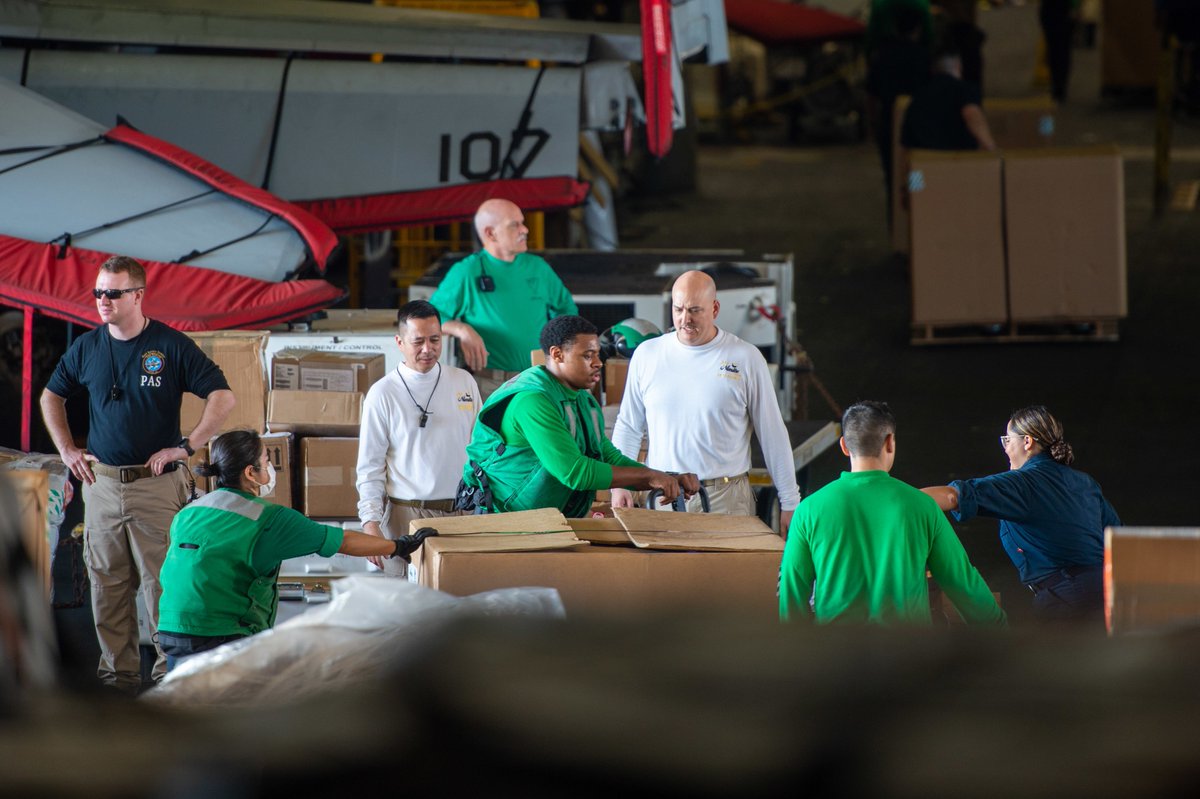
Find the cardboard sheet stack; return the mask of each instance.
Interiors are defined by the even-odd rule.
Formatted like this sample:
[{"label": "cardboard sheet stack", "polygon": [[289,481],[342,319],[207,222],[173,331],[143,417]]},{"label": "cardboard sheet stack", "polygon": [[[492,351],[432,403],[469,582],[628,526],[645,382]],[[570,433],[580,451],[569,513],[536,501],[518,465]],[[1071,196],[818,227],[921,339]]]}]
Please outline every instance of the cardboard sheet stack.
[{"label": "cardboard sheet stack", "polygon": [[557,588],[568,615],[666,613],[699,606],[762,619],[777,618],[776,582],[784,541],[756,517],[677,513],[634,509],[615,509],[615,518],[566,520],[557,510],[546,509],[514,513],[468,516],[413,523],[413,527],[434,526],[440,532],[415,553],[408,573],[412,582],[461,596],[504,587],[541,586]]}]

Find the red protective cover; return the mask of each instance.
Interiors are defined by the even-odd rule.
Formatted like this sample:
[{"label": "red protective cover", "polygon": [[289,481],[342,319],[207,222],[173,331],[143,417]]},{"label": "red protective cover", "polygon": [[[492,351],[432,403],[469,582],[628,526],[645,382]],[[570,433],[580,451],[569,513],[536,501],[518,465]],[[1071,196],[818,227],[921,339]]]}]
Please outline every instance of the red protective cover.
[{"label": "red protective cover", "polygon": [[[344,292],[323,280],[264,281],[199,267],[140,260],[147,273],[147,290],[144,301],[144,314],[180,330],[189,331],[261,327],[286,321],[333,305]],[[111,254],[77,247],[68,248],[62,259],[58,259],[59,246],[0,235],[0,303],[37,309],[50,316],[92,327],[100,323],[92,293],[98,268]]]},{"label": "red protective cover", "polygon": [[387,194],[301,201],[294,203],[341,234],[366,232],[400,227],[448,223],[472,219],[479,205],[486,200],[499,197],[510,200],[525,211],[547,211],[577,206],[585,200],[590,185],[570,177],[547,177],[543,178],[506,179]]},{"label": "red protective cover", "polygon": [[336,235],[324,224],[306,211],[262,189],[253,186],[199,157],[168,142],[143,133],[125,125],[119,125],[106,132],[105,137],[111,141],[131,147],[179,169],[204,182],[225,194],[253,206],[273,213],[291,225],[304,241],[319,271],[323,274],[328,257],[338,244]]},{"label": "red protective cover", "polygon": [[732,28],[765,44],[807,44],[863,36],[867,27],[858,20],[826,10],[793,3],[779,2],[775,0],[724,0],[727,24]]},{"label": "red protective cover", "polygon": [[673,101],[671,79],[672,60],[671,9],[669,0],[640,0],[643,62],[644,100],[646,119],[648,149],[651,154],[661,158],[669,152],[673,139]]}]

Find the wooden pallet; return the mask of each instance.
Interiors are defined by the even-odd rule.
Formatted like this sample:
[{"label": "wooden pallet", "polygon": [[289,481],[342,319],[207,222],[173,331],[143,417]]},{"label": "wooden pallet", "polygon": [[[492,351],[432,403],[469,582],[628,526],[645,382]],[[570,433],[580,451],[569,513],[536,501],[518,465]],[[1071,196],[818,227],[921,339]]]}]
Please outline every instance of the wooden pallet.
[{"label": "wooden pallet", "polygon": [[1040,323],[1020,322],[987,325],[937,324],[913,324],[910,344],[917,345],[1044,343],[1084,343],[1115,342],[1119,340],[1117,319],[1090,319]]}]

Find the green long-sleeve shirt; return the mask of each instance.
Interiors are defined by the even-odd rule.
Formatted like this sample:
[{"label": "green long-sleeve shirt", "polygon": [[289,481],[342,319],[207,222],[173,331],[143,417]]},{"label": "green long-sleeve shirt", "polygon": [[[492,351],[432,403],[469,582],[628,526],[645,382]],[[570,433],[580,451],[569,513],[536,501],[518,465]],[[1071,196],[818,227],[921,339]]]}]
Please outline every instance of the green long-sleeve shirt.
[{"label": "green long-sleeve shirt", "polygon": [[522,392],[512,399],[501,423],[501,433],[506,443],[518,447],[530,447],[548,473],[572,490],[599,490],[609,488],[612,483],[612,466],[642,467],[640,463],[625,456],[603,435],[599,435],[600,459],[590,458],[581,451],[579,444],[563,423],[562,412],[544,394],[537,392]]},{"label": "green long-sleeve shirt", "polygon": [[931,618],[925,567],[969,623],[1005,625],[1006,618],[985,582],[970,562],[952,527],[931,497],[882,471],[845,472],[838,479],[802,500],[794,515],[781,565],[779,599],[781,619],[810,616],[809,597],[818,623],[851,622],[930,624]]}]

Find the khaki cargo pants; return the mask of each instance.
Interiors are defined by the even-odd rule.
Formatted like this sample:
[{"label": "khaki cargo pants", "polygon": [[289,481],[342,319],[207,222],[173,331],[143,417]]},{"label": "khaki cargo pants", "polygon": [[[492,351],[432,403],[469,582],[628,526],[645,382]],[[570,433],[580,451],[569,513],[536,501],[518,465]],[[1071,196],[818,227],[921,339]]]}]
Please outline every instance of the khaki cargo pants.
[{"label": "khaki cargo pants", "polygon": [[151,677],[156,682],[166,674],[165,656],[157,645],[158,602],[162,591],[159,581],[159,573],[169,545],[169,530],[173,517],[184,506],[188,493],[186,473],[182,468],[172,472],[123,484],[119,479],[97,475],[95,484],[83,486],[85,509],[84,558],[90,580],[92,605],[96,632],[101,654],[97,674],[103,683],[131,692],[141,687],[141,669],[136,594],[141,586],[147,610],[149,626],[158,653]]},{"label": "khaki cargo pants", "polygon": [[[463,511],[441,511],[401,505],[388,502],[388,508],[381,529],[387,538],[394,540],[409,533],[410,522],[417,519],[433,519],[463,515]],[[384,558],[384,575],[395,577],[407,578],[407,563],[399,558]],[[436,528],[436,521],[428,525]]]}]

